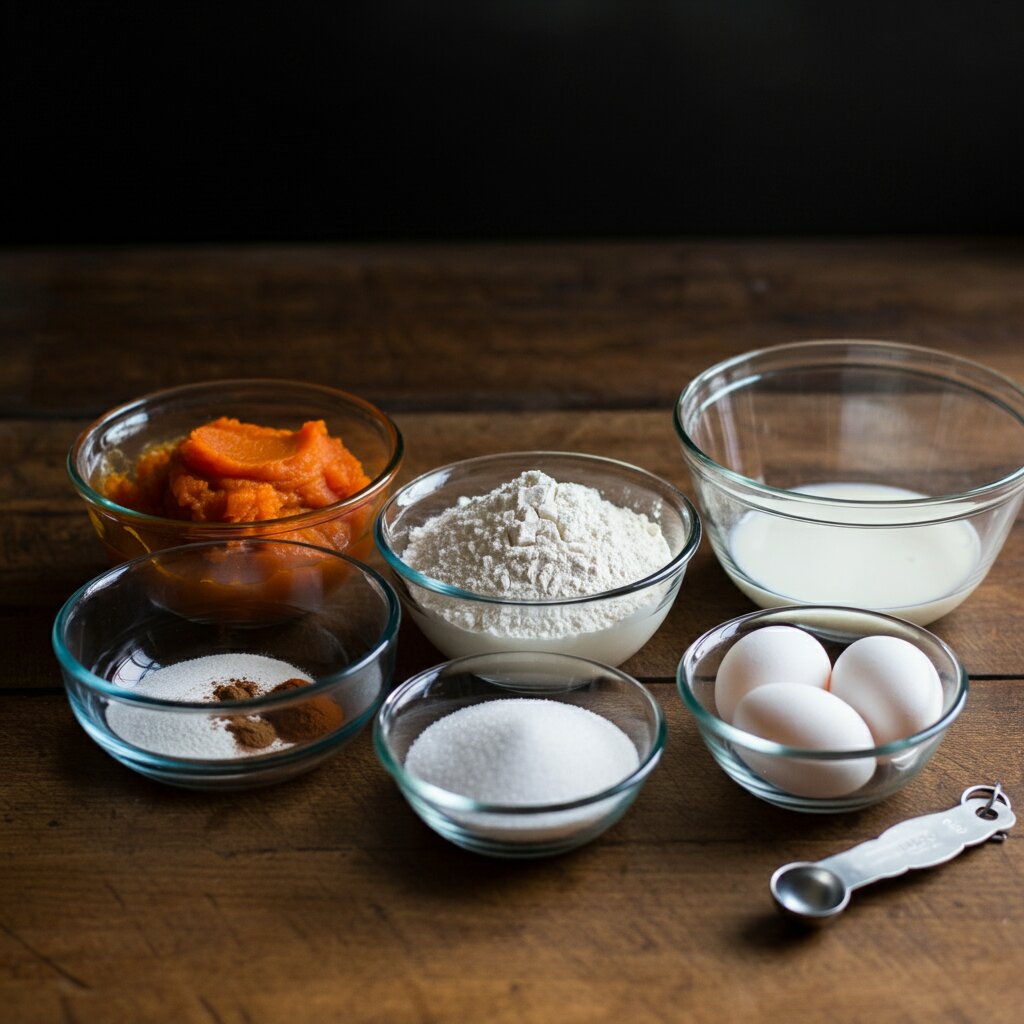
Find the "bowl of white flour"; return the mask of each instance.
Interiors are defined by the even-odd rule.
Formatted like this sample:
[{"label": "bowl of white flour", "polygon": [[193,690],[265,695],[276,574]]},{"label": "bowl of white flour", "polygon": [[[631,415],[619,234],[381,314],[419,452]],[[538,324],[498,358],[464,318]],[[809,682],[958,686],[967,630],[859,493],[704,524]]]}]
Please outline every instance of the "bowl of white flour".
[{"label": "bowl of white flour", "polygon": [[391,684],[400,614],[399,602],[391,586],[370,568],[340,553],[301,543],[261,540],[238,540],[191,545],[158,551],[120,565],[90,581],[67,600],[54,622],[53,643],[73,712],[90,738],[122,764],[157,781],[198,789],[237,789],[280,782],[310,769],[338,751],[372,719]]},{"label": "bowl of white flour", "polygon": [[660,759],[666,736],[666,723],[658,704],[640,682],[617,669],[585,659],[541,652],[509,652],[456,659],[421,672],[392,691],[378,713],[374,728],[374,750],[412,808],[430,828],[457,845],[477,853],[508,859],[556,855],[593,840],[621,818]]},{"label": "bowl of white flour", "polygon": [[385,505],[376,523],[376,544],[391,569],[407,611],[430,641],[449,658],[505,651],[543,651],[590,658],[615,667],[639,650],[661,625],[679,591],[687,564],[699,545],[701,529],[697,513],[687,498],[669,483],[638,467],[599,456],[554,452],[522,452],[474,458],[436,469],[401,488]]}]

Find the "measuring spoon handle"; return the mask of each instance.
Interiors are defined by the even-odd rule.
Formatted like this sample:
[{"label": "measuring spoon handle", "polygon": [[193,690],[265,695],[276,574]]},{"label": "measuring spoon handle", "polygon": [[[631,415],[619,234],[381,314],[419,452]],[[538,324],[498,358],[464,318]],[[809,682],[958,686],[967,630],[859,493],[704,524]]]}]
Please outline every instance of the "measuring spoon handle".
[{"label": "measuring spoon handle", "polygon": [[968,800],[954,808],[906,820],[891,827],[876,838],[817,862],[820,867],[833,871],[852,890],[882,879],[900,875],[910,870],[935,866],[955,857],[967,847],[983,842],[998,832],[1012,827],[1016,820],[1011,808],[997,800],[985,817],[977,812],[986,810],[990,802],[982,797]]}]

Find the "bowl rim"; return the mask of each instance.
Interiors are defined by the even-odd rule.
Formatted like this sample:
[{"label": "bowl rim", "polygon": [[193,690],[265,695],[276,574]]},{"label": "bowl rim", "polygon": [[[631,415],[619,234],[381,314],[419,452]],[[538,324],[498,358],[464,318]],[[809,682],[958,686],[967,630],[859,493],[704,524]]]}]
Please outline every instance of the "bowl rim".
[{"label": "bowl rim", "polygon": [[[740,353],[709,366],[696,375],[678,395],[673,408],[673,425],[688,462],[707,473],[719,475],[732,484],[775,499],[784,499],[804,508],[927,509],[942,506],[954,501],[976,501],[1024,484],[1024,465],[997,479],[962,492],[897,500],[863,500],[822,496],[775,487],[726,467],[712,458],[691,438],[682,421],[681,411],[685,403],[713,376],[730,370],[740,364],[787,353],[819,352],[823,355],[857,347],[872,355],[888,352],[892,355],[935,361],[947,367],[956,367],[968,374],[984,379],[1013,393],[1021,405],[1021,409],[1014,409],[998,397],[964,381],[961,386],[998,405],[1024,425],[1024,389],[1010,377],[980,363],[946,351],[905,343],[874,339],[842,338],[820,338],[763,347]],[[927,371],[895,362],[869,362],[866,356],[853,365],[945,381],[952,380],[940,367]],[[752,372],[749,379],[759,376]]]},{"label": "bowl rim", "polygon": [[[698,549],[702,534],[702,523],[696,508],[683,492],[668,481],[642,468],[621,460],[599,455],[551,450],[537,450],[496,453],[457,461],[433,469],[420,475],[394,492],[383,505],[374,523],[374,538],[378,550],[391,569],[404,579],[426,590],[460,600],[517,608],[539,607],[552,608],[582,605],[627,596],[659,584],[684,569]],[[389,510],[400,502],[401,498],[431,478],[459,469],[499,461],[520,462],[529,459],[556,458],[577,460],[627,472],[640,477],[671,496],[675,504],[671,506],[687,529],[687,535],[679,552],[660,568],[640,579],[613,589],[590,594],[559,598],[512,599],[495,595],[486,595],[463,589],[428,576],[411,567],[393,548],[385,532],[385,521]]]},{"label": "bowl rim", "polygon": [[[244,538],[221,541],[204,541],[163,549],[138,556],[104,571],[79,587],[66,600],[56,615],[51,631],[51,643],[60,667],[89,690],[124,702],[152,708],[209,712],[214,707],[227,711],[272,708],[306,701],[341,682],[380,658],[396,639],[401,619],[400,603],[394,589],[380,573],[364,563],[342,552],[304,542],[266,538]],[[335,672],[316,679],[297,693],[293,691],[213,704],[202,701],[180,701],[137,693],[131,688],[118,686],[103,679],[84,666],[71,654],[63,640],[64,629],[79,600],[95,588],[108,584],[113,578],[127,573],[143,562],[189,552],[222,547],[226,544],[262,547],[283,545],[309,550],[347,562],[377,591],[387,611],[387,617],[376,641],[361,657]]]},{"label": "bowl rim", "polygon": [[[595,660],[562,653],[509,651],[469,655],[440,663],[416,673],[393,690],[384,701],[375,717],[373,729],[373,745],[379,760],[404,793],[410,793],[432,805],[449,811],[499,815],[511,817],[555,813],[584,808],[608,799],[620,796],[640,786],[660,760],[667,738],[667,721],[659,705],[645,685],[634,677],[616,668]],[[460,668],[467,662],[494,662],[504,658],[537,657],[564,662],[583,663],[595,667],[626,682],[629,689],[640,695],[647,706],[653,710],[656,727],[651,749],[635,769],[619,782],[596,793],[572,801],[538,804],[506,804],[482,802],[425,781],[407,771],[394,755],[384,736],[383,724],[399,701],[411,691],[422,690],[447,670]],[[543,691],[537,691],[536,697],[543,700]]]},{"label": "bowl rim", "polygon": [[[676,686],[685,707],[693,715],[702,734],[709,731],[717,738],[759,753],[818,761],[839,761],[870,757],[885,757],[905,752],[943,733],[962,712],[970,689],[968,673],[951,647],[940,638],[922,627],[898,617],[852,606],[832,605],[788,605],[769,609],[760,609],[726,621],[706,631],[689,645],[681,657],[676,670]],[[919,732],[874,747],[845,750],[821,750],[793,747],[760,737],[731,725],[704,707],[694,694],[688,669],[697,648],[715,635],[731,627],[763,620],[765,625],[790,625],[810,631],[814,626],[785,619],[822,612],[839,614],[853,612],[866,617],[895,624],[913,634],[921,634],[937,645],[949,660],[957,678],[954,699],[938,720]]]},{"label": "bowl rim", "polygon": [[[232,378],[189,383],[156,390],[107,410],[81,431],[69,448],[66,459],[66,470],[76,490],[88,502],[117,517],[153,528],[208,534],[212,537],[221,534],[242,535],[271,528],[284,531],[318,525],[365,504],[388,486],[398,471],[404,456],[404,438],[391,417],[377,406],[355,394],[325,385],[284,378]],[[383,428],[389,439],[390,456],[383,469],[365,487],[343,499],[328,505],[287,516],[242,523],[202,522],[154,515],[134,510],[110,500],[96,490],[80,473],[77,466],[78,456],[87,441],[105,427],[117,420],[142,411],[147,405],[177,397],[200,396],[207,392],[232,388],[259,389],[278,395],[284,390],[315,393],[358,409]]]}]

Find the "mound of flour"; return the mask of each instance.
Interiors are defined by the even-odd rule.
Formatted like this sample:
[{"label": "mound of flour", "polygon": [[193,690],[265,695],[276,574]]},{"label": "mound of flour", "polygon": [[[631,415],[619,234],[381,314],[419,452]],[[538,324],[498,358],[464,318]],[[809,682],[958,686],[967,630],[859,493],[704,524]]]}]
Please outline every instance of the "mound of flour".
[{"label": "mound of flour", "polygon": [[[595,489],[574,483],[560,483],[539,470],[530,470],[484,495],[465,499],[411,531],[402,559],[417,571],[436,580],[489,597],[522,602],[586,597],[625,586],[652,574],[670,561],[672,554],[658,524],[646,516],[604,500]],[[634,595],[567,608],[520,608],[458,602],[438,594],[424,594],[422,606],[461,628],[513,637],[556,636],[599,630],[627,616],[650,599],[650,595]]]}]

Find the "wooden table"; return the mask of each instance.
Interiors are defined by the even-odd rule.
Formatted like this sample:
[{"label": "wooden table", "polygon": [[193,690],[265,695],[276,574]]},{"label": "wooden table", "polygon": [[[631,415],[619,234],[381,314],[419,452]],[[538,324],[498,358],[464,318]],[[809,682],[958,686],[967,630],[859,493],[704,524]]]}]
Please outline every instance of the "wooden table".
[{"label": "wooden table", "polygon": [[[103,409],[163,385],[230,376],[279,376],[319,381],[360,393],[392,413],[408,444],[402,479],[454,459],[503,450],[555,447],[617,456],[690,488],[670,422],[672,399],[696,372],[722,357],[761,345],[821,336],[888,337],[965,354],[1024,381],[1024,245],[1006,240],[813,242],[23,251],[0,254],[0,452],[0,677],[4,730],[0,753],[0,1019],[22,1021],[608,1021],[1019,1021],[1024,994],[1024,830],[945,865],[863,891],[840,922],[817,933],[794,931],[771,907],[766,883],[774,867],[791,859],[816,859],[877,834],[898,819],[952,805],[966,785],[998,779],[1024,808],[1024,527],[1017,525],[987,581],[963,607],[934,627],[961,654],[973,681],[968,707],[922,775],[890,801],[855,815],[816,818],[780,811],[749,797],[716,768],[679,703],[672,677],[682,649],[707,627],[751,609],[702,546],[663,630],[625,667],[651,686],[670,722],[666,755],[629,814],[601,839],[570,855],[527,864],[492,861],[457,850],[419,823],[375,759],[367,732],[327,765],[288,785],[243,794],[209,795],[166,788],[130,773],[96,748],[72,718],[48,640],[52,617],[69,592],[104,568],[104,557],[63,470],[66,450],[78,431]],[[401,631],[398,680],[440,658],[408,622]]]}]

